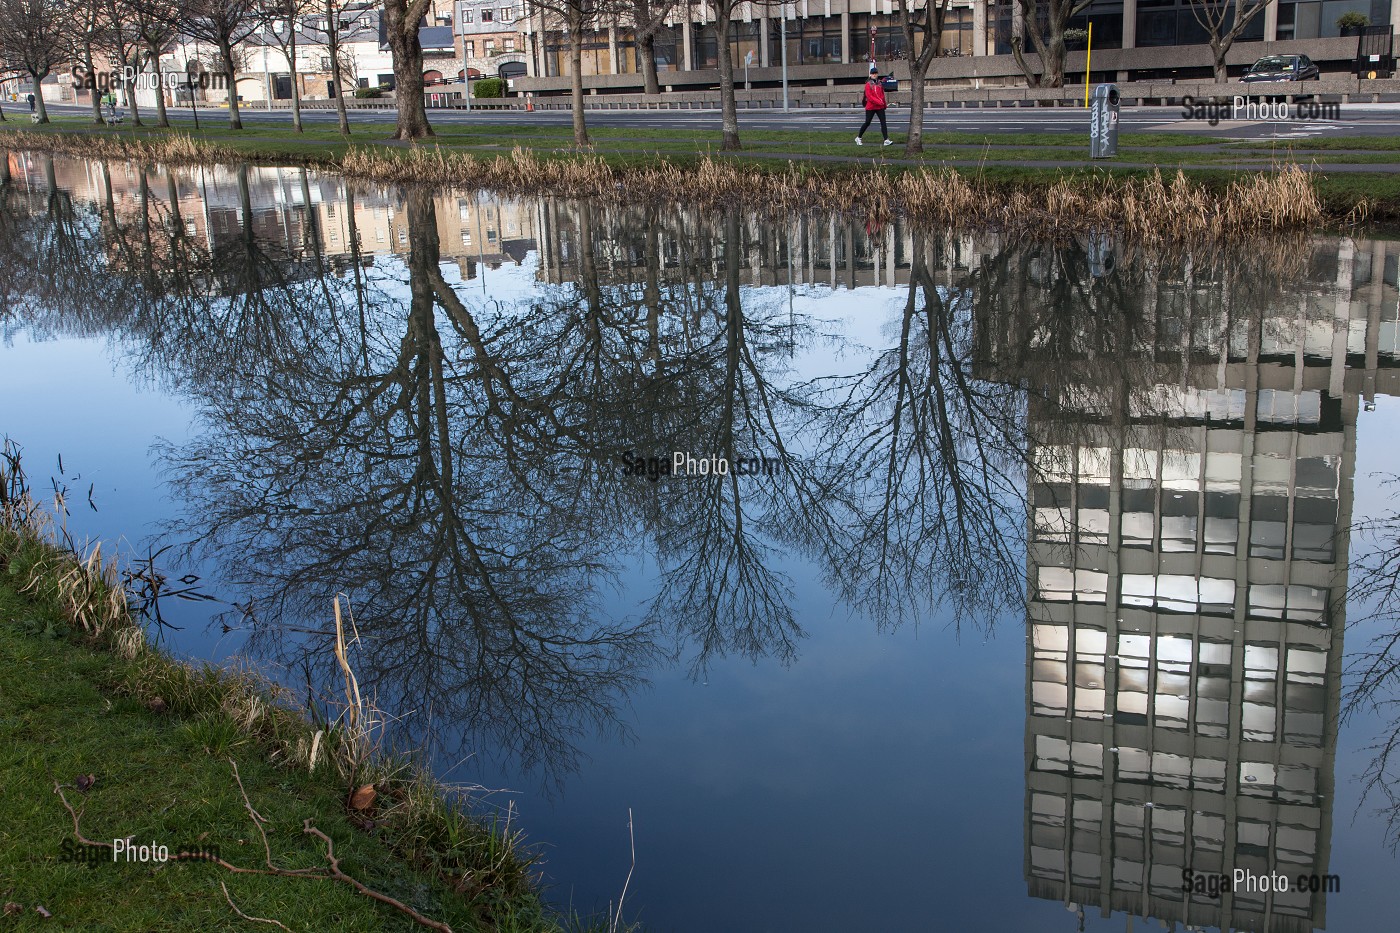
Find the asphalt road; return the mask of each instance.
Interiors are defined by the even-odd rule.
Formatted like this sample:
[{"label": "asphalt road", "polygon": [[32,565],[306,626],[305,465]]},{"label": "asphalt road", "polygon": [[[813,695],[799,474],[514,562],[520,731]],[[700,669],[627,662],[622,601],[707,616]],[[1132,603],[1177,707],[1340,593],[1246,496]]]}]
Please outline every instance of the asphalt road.
[{"label": "asphalt road", "polygon": [[[1386,136],[1400,134],[1400,104],[1341,105],[1339,119],[1291,119],[1283,121],[1220,121],[1216,127],[1201,119],[1183,119],[1181,107],[1127,107],[1120,112],[1120,132],[1176,131],[1239,139],[1300,139],[1331,136]],[[1087,134],[1087,110],[1066,108],[932,109],[926,112],[925,129],[1014,135],[1031,132]],[[739,111],[741,129],[784,130],[858,130],[863,114],[853,110],[760,111]],[[619,111],[589,111],[586,116],[591,126],[662,128],[720,131],[720,111]],[[442,124],[519,124],[570,125],[570,111],[475,111],[436,109],[428,111],[431,122]],[[270,111],[246,104],[240,113],[245,121],[288,123],[291,117],[286,109]],[[349,113],[354,124],[392,122],[392,110],[360,110]],[[907,110],[889,110],[890,133],[902,134],[908,126]],[[306,122],[335,122],[335,110],[303,110]],[[226,122],[226,112],[221,108],[201,110],[199,119]],[[88,113],[88,108],[51,104],[51,113]],[[12,116],[16,109],[11,101],[5,109]],[[188,109],[171,112],[188,118]]]}]

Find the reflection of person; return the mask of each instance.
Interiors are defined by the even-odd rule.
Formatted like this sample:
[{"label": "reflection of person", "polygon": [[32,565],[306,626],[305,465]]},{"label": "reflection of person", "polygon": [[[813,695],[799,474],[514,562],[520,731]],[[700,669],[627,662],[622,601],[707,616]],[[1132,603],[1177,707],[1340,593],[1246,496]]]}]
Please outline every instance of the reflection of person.
[{"label": "reflection of person", "polygon": [[873,119],[878,116],[885,147],[892,144],[889,136],[885,113],[887,102],[884,89],[877,72],[876,66],[872,61],[867,82],[864,88],[864,104],[866,115],[864,124],[855,139],[856,145],[863,145],[862,135],[870,126]]}]

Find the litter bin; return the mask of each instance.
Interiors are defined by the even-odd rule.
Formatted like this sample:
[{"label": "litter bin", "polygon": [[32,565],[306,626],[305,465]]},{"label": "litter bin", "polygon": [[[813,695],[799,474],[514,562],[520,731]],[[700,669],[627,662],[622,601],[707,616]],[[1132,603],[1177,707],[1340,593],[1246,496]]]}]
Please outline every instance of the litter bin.
[{"label": "litter bin", "polygon": [[1102,84],[1095,88],[1092,99],[1090,117],[1090,139],[1091,159],[1116,157],[1118,148],[1118,128],[1120,96],[1115,84]]}]

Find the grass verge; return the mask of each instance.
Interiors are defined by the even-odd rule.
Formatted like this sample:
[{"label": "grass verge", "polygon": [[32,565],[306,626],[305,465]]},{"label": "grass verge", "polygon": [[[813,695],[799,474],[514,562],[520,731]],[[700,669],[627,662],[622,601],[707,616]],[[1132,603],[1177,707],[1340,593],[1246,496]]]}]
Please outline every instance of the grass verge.
[{"label": "grass verge", "polygon": [[[114,562],[95,551],[83,557],[60,545],[25,489],[13,447],[0,460],[0,781],[7,809],[0,831],[0,929],[44,928],[188,931],[241,927],[243,914],[303,931],[444,930],[554,931],[590,928],[590,924],[558,916],[542,902],[530,856],[510,828],[484,824],[446,796],[429,775],[364,748],[350,718],[318,725],[307,720],[283,692],[250,671],[180,663],[147,644],[142,627],[131,617]],[[115,842],[130,838],[135,845],[166,846],[168,861],[113,860]]]}]

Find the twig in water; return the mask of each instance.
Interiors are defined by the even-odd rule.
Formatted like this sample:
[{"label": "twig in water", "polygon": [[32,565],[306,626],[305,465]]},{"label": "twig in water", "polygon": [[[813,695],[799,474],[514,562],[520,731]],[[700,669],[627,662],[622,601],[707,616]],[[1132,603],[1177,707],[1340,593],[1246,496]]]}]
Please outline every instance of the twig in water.
[{"label": "twig in water", "polygon": [[610,926],[610,933],[616,933],[622,914],[623,904],[634,869],[636,860],[635,851],[635,837],[634,833],[632,809],[628,807],[629,820],[628,824],[631,847],[631,864],[620,895],[616,912]]}]

